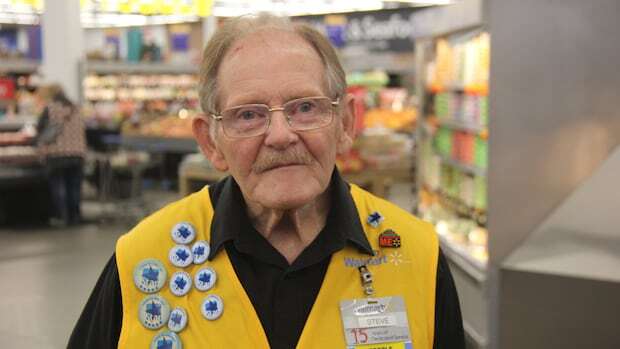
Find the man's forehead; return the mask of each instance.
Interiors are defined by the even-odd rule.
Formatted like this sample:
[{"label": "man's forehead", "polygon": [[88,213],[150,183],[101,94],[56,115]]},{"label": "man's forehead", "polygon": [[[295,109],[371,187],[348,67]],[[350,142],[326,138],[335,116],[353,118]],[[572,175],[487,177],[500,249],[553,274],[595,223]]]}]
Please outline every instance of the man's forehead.
[{"label": "man's forehead", "polygon": [[286,50],[291,52],[295,52],[299,54],[306,54],[320,59],[310,44],[307,42],[297,33],[280,29],[271,29],[266,28],[250,34],[235,41],[227,53],[224,61],[241,57],[246,54],[254,55],[257,52],[262,52],[268,54],[277,50],[279,51]]}]

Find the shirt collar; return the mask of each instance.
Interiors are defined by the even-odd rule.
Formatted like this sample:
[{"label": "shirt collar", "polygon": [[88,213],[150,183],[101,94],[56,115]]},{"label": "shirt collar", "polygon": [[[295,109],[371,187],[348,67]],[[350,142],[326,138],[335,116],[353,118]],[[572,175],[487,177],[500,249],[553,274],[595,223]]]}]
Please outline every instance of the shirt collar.
[{"label": "shirt collar", "polygon": [[[213,260],[220,250],[225,242],[238,239],[239,235],[250,227],[251,223],[247,214],[246,205],[238,185],[232,177],[229,176],[209,188],[211,201],[214,208],[214,214],[211,226],[210,251],[208,259]],[[337,211],[331,213],[327,223],[333,232],[341,234],[343,239],[357,247],[360,251],[369,255],[373,255],[373,250],[365,234],[354,202],[350,192],[350,187],[341,177],[337,169],[334,169],[330,184],[332,192],[332,202],[331,209]]]}]

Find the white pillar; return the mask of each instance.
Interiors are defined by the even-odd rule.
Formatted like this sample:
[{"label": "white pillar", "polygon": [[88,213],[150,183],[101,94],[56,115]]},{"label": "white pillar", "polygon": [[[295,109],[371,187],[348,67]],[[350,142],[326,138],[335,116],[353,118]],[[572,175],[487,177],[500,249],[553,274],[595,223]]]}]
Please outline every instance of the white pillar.
[{"label": "white pillar", "polygon": [[80,0],[55,0],[47,2],[41,18],[43,55],[42,60],[41,72],[46,83],[58,83],[62,85],[67,95],[76,104],[79,100],[81,86],[79,70],[79,63],[84,56],[83,45],[83,32],[80,19]]}]

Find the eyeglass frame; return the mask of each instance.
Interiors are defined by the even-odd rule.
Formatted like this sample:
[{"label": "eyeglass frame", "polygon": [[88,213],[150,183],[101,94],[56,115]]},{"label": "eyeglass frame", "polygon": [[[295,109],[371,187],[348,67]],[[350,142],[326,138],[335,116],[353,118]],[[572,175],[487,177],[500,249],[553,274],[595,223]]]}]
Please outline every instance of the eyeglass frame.
[{"label": "eyeglass frame", "polygon": [[[298,100],[320,98],[329,100],[331,107],[336,107],[340,105],[341,98],[337,97],[335,100],[325,96],[311,96],[307,97],[304,97],[292,99],[280,105],[271,107],[267,104],[255,103],[237,105],[222,111],[218,114],[212,113],[209,115],[216,121],[223,121],[223,113],[230,110],[237,108],[249,106],[263,106],[267,108],[268,116],[267,124],[262,132],[256,135],[244,136],[231,136],[227,134],[224,127],[221,128],[227,136],[231,138],[248,138],[261,136],[265,134],[269,129],[274,111],[283,111],[285,110],[284,106],[290,103]],[[289,116],[285,114],[285,117],[289,128],[295,132],[311,131],[325,127],[331,124],[335,116],[332,113],[329,123],[319,127],[303,130],[295,130],[291,125],[291,120]]]}]

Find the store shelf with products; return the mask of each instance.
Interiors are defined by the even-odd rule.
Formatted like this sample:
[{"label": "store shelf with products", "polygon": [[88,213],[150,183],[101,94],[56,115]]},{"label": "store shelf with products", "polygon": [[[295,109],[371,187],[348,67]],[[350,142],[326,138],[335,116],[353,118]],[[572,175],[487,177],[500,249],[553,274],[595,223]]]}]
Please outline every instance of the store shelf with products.
[{"label": "store shelf with products", "polygon": [[422,217],[435,224],[444,250],[449,251],[448,256],[464,270],[478,281],[483,281],[488,257],[488,232],[486,228],[487,216],[488,117],[489,39],[488,33],[476,29],[433,39],[425,66],[424,121],[420,137],[419,157],[420,179],[422,183],[418,210]]},{"label": "store shelf with products", "polygon": [[40,62],[38,60],[26,59],[2,58],[0,60],[0,73],[4,72],[17,73],[28,73],[28,74],[36,72],[40,66]]},{"label": "store shelf with products", "polygon": [[84,63],[84,69],[89,72],[99,74],[195,74],[199,71],[197,65],[187,64],[181,64],[158,62],[130,62],[108,61],[88,61]]},{"label": "store shelf with products", "polygon": [[30,117],[9,117],[0,119],[0,225],[6,223],[12,223],[22,220],[27,220],[31,223],[38,220],[45,221],[49,213],[46,206],[47,202],[46,180],[47,180],[45,169],[33,144],[34,128],[35,119]]},{"label": "store shelf with products", "polygon": [[10,23],[0,25],[0,120],[6,117],[12,117],[16,115],[32,114],[32,98],[31,93],[33,89],[31,82],[33,76],[35,76],[41,64],[42,53],[41,30],[39,26]]},{"label": "store shelf with products", "polygon": [[[358,135],[353,146],[353,150],[349,153],[338,157],[337,164],[343,174],[354,175],[369,171],[383,171],[388,178],[390,173],[412,172],[414,164],[412,153],[414,144],[412,135],[416,124],[417,112],[412,97],[407,89],[392,82],[387,72],[376,70],[375,71],[351,73],[347,76],[348,92],[355,96],[356,130]],[[413,182],[413,177],[410,173],[407,179],[400,176],[397,180],[402,181]]]},{"label": "store shelf with products", "polygon": [[[35,128],[36,119],[32,117],[13,117],[0,119],[0,163],[4,169],[9,167],[26,165],[37,164],[39,160],[36,150],[33,144],[33,140],[36,133]],[[14,172],[6,172],[4,175],[5,179],[9,173],[16,173]]]},{"label": "store shelf with products", "polygon": [[103,128],[120,130],[123,137],[134,137],[188,139],[192,138],[191,129],[191,119],[199,110],[197,90],[197,76],[193,74],[143,74],[133,73],[101,74],[89,72],[83,80],[83,93],[84,97],[83,112],[88,128]]}]

